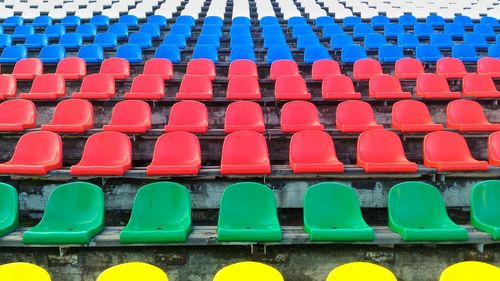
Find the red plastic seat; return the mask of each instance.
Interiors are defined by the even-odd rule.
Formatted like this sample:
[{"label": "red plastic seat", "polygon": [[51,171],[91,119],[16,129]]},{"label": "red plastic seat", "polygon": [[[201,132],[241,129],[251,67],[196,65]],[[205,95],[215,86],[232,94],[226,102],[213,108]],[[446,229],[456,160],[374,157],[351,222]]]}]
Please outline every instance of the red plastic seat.
[{"label": "red plastic seat", "polygon": [[404,99],[411,98],[411,92],[403,92],[400,82],[397,77],[389,75],[380,75],[378,76],[374,76],[370,79],[369,84],[369,96],[376,99]]},{"label": "red plastic seat", "polygon": [[475,101],[461,99],[463,100],[456,100],[449,103],[447,107],[447,127],[457,129],[457,130],[466,132],[469,131],[495,131],[500,130],[500,124],[494,124],[489,122],[486,117],[480,104]]},{"label": "red plastic seat", "polygon": [[17,83],[16,78],[10,75],[0,75],[0,100],[15,97],[17,93]]},{"label": "red plastic seat", "polygon": [[216,76],[216,74],[215,65],[213,61],[209,59],[199,58],[197,59],[193,59],[189,61],[187,67],[186,72],[186,76],[204,76],[210,79],[211,80],[215,80]]},{"label": "red plastic seat", "polygon": [[205,133],[208,129],[208,111],[206,107],[203,103],[195,101],[181,101],[183,102],[178,102],[173,105],[170,111],[168,122],[164,128],[165,132],[183,131],[195,133]]},{"label": "red plastic seat", "polygon": [[500,98],[500,91],[497,91],[495,83],[491,77],[486,75],[473,74],[469,74],[464,77],[462,82],[463,92],[465,96],[477,98]]},{"label": "red plastic seat", "polygon": [[361,99],[361,93],[355,91],[355,88],[352,81],[348,76],[342,75],[338,75],[336,76],[329,76],[324,78],[322,84],[322,97],[326,100]]},{"label": "red plastic seat", "polygon": [[275,85],[275,100],[311,100],[311,95],[308,91],[306,83],[302,76],[281,76],[276,80]]},{"label": "red plastic seat", "polygon": [[234,174],[270,174],[270,164],[267,145],[265,138],[262,134],[252,131],[237,131],[226,136],[223,145],[221,163],[221,175]]},{"label": "red plastic seat", "polygon": [[173,68],[172,63],[170,60],[161,58],[154,58],[146,61],[144,66],[143,73],[143,74],[148,75],[158,75],[164,80],[168,80],[172,79],[173,75]]},{"label": "red plastic seat", "polygon": [[60,75],[66,80],[81,80],[86,74],[86,63],[84,59],[75,57],[68,57],[70,58],[65,58],[59,61],[55,73]]},{"label": "red plastic seat", "polygon": [[125,99],[137,99],[158,100],[162,99],[165,93],[165,86],[164,79],[158,75],[140,74],[134,78],[131,86],[130,91],[125,93],[124,96]]},{"label": "red plastic seat", "polygon": [[331,136],[326,132],[315,130],[304,130],[293,135],[290,142],[289,157],[289,164],[294,173],[340,173],[344,171],[344,166],[337,158],[333,140]]},{"label": "red plastic seat", "polygon": [[89,129],[93,128],[94,119],[93,108],[92,104],[88,101],[79,99],[70,99],[61,101],[57,104],[52,119],[49,124],[43,124],[40,130],[64,133],[82,133]]},{"label": "red plastic seat", "polygon": [[189,76],[185,75],[183,79],[180,86],[179,90],[176,95],[176,99],[185,99],[206,100],[210,100],[213,96],[212,83],[210,79],[206,77],[202,76]]},{"label": "red plastic seat", "polygon": [[24,134],[19,140],[15,148],[12,158],[8,161],[0,164],[0,174],[11,174],[34,175],[45,175],[51,170],[62,168],[62,141],[60,136],[52,132],[39,131]]},{"label": "red plastic seat", "polygon": [[261,94],[258,79],[254,76],[237,76],[230,79],[228,84],[226,96],[227,100],[258,100],[261,98]]},{"label": "red plastic seat", "polygon": [[43,66],[42,61],[36,58],[28,58],[26,59],[22,59],[17,62],[16,63],[12,72],[12,76],[13,76],[18,80],[32,80],[36,78],[38,76],[43,74]]},{"label": "red plastic seat", "polygon": [[406,79],[413,80],[417,79],[418,75],[425,74],[425,71],[422,62],[421,63],[418,59],[412,58],[403,58],[396,61],[395,66],[395,76],[399,78],[400,79]]},{"label": "red plastic seat", "polygon": [[256,64],[254,61],[250,60],[242,59],[238,59],[240,60],[235,60],[231,62],[229,66],[228,79],[231,80],[236,77],[243,76],[247,76],[258,78],[258,72]]},{"label": "red plastic seat", "polygon": [[122,133],[116,132],[102,132],[91,135],[86,142],[81,160],[78,164],[71,166],[70,173],[73,176],[123,176],[126,170],[130,169],[132,165],[132,153],[131,142],[128,136]]},{"label": "red plastic seat", "polygon": [[438,131],[443,129],[443,125],[434,123],[431,118],[429,111],[426,105],[422,102],[414,100],[404,100],[394,103],[392,110],[392,128],[398,130],[402,132],[425,132]]},{"label": "red plastic seat", "polygon": [[29,100],[17,99],[12,100],[8,100],[0,103],[0,131],[6,132],[13,131],[22,131],[26,129],[36,127],[36,111],[35,104]]},{"label": "red plastic seat", "polygon": [[273,62],[272,63],[270,69],[270,79],[272,80],[276,80],[281,77],[284,76],[300,76],[300,75],[297,63],[295,61],[283,59],[284,60],[277,60]]},{"label": "red plastic seat", "polygon": [[433,74],[422,74],[417,77],[416,86],[416,94],[417,96],[429,99],[457,99],[461,97],[461,92],[451,92],[448,83],[446,79],[443,75]]},{"label": "red plastic seat", "polygon": [[197,175],[201,166],[201,153],[199,140],[194,134],[186,132],[170,132],[159,137],[156,143],[151,164],[147,166],[147,176],[170,175]]},{"label": "red plastic seat", "polygon": [[500,59],[498,58],[484,57],[485,58],[480,58],[477,63],[477,73],[480,74],[489,76],[493,78],[500,78]]},{"label": "red plastic seat", "polygon": [[236,131],[245,130],[249,130],[261,133],[264,133],[265,131],[264,119],[262,109],[260,105],[254,102],[246,101],[240,101],[229,104],[226,110],[224,130],[225,133],[231,133]]},{"label": "red plastic seat", "polygon": [[473,158],[464,137],[456,133],[447,131],[438,131],[427,134],[424,138],[423,149],[424,166],[436,168],[439,171],[483,171],[488,170],[488,163],[485,161],[479,161]]},{"label": "red plastic seat", "polygon": [[129,63],[126,59],[120,58],[109,58],[107,59],[106,59],[102,62],[100,67],[99,74],[106,74],[111,75],[114,79],[119,80],[127,79],[130,75],[130,68]]},{"label": "red plastic seat", "polygon": [[498,131],[493,133],[489,136],[488,145],[489,164],[492,165],[496,166],[500,166],[500,131]]},{"label": "red plastic seat", "polygon": [[65,81],[63,77],[57,74],[43,74],[36,77],[33,83],[29,93],[21,93],[19,97],[25,99],[42,100],[55,100],[66,96],[66,92]]},{"label": "red plastic seat", "polygon": [[281,118],[280,122],[282,131],[288,133],[293,133],[298,132],[304,130],[323,130],[324,126],[320,122],[318,112],[316,107],[313,103],[305,101],[291,101],[283,105],[281,112]]},{"label": "red plastic seat", "polygon": [[373,59],[368,58],[364,59],[358,60],[354,62],[353,71],[353,79],[356,80],[370,80],[373,76],[383,75],[383,72],[382,67],[379,61]]},{"label": "red plastic seat", "polygon": [[462,78],[467,74],[468,74],[462,61],[456,58],[452,58],[446,57],[448,58],[442,58],[437,61],[436,70],[436,74],[444,75],[447,79],[454,78]]},{"label": "red plastic seat", "polygon": [[312,79],[315,80],[322,80],[329,76],[341,75],[341,72],[340,67],[337,61],[331,60],[318,60],[313,63],[312,68]]},{"label": "red plastic seat", "polygon": [[75,92],[72,94],[72,98],[91,99],[109,99],[115,96],[115,82],[112,76],[105,74],[91,74],[84,77],[79,92]]},{"label": "red plastic seat", "polygon": [[336,112],[336,128],[341,131],[350,133],[359,132],[363,132],[368,130],[377,129],[382,129],[384,126],[377,124],[371,105],[367,102],[355,100],[349,100],[340,103],[337,107]]},{"label": "red plastic seat", "polygon": [[393,132],[381,129],[366,131],[360,134],[357,144],[357,165],[362,167],[367,172],[417,172],[417,164],[408,160],[405,155],[402,143],[398,135]]},{"label": "red plastic seat", "polygon": [[128,100],[119,102],[114,106],[109,124],[103,126],[103,131],[113,131],[125,133],[146,133],[151,127],[151,109],[148,103],[138,100]]}]

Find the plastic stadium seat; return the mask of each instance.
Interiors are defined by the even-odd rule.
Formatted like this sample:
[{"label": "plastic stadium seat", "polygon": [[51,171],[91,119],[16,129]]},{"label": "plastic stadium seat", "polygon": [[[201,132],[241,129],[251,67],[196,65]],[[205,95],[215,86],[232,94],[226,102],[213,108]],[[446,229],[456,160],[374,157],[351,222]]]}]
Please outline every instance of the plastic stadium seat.
[{"label": "plastic stadium seat", "polygon": [[167,26],[167,20],[164,16],[158,15],[152,15],[147,17],[147,23],[154,24],[155,24],[162,28]]},{"label": "plastic stadium seat", "polygon": [[215,66],[214,62],[208,59],[198,58],[200,59],[193,59],[189,61],[187,67],[186,72],[186,76],[204,76],[210,78],[210,80],[215,80],[216,74]]},{"label": "plastic stadium seat", "polygon": [[24,24],[24,20],[23,17],[19,16],[9,16],[11,17],[7,17],[2,24],[3,27],[6,28],[14,28],[18,26],[20,26]]},{"label": "plastic stadium seat", "polygon": [[253,46],[235,46],[231,48],[230,57],[230,62],[232,62],[236,60],[245,59],[255,61],[256,59],[254,48]]},{"label": "plastic stadium seat", "polygon": [[368,49],[377,49],[382,46],[387,45],[388,43],[384,35],[376,33],[372,34],[370,34],[365,36],[364,41],[364,46]]},{"label": "plastic stadium seat", "polygon": [[322,88],[322,95],[323,99],[327,100],[332,99],[361,99],[361,93],[357,92],[354,87],[352,80],[348,76],[342,75],[334,75],[332,76],[328,76],[323,79]]},{"label": "plastic stadium seat", "polygon": [[66,80],[79,80],[83,78],[86,74],[86,64],[84,59],[73,57],[68,57],[70,58],[65,58],[59,61],[56,69],[55,74],[62,76]]},{"label": "plastic stadium seat", "polygon": [[399,17],[398,23],[406,27],[414,26],[417,22],[417,18],[414,16],[410,14],[406,14]]},{"label": "plastic stadium seat", "polygon": [[12,76],[18,80],[32,80],[43,73],[43,66],[42,61],[36,58],[28,58],[26,59],[22,59],[20,60],[16,63],[12,72]]},{"label": "plastic stadium seat", "polygon": [[289,47],[286,45],[278,45],[276,46],[272,46],[268,49],[267,54],[267,61],[270,65],[271,64],[275,61],[280,60],[293,60],[293,56],[291,51]]},{"label": "plastic stadium seat", "polygon": [[327,24],[329,25],[325,25],[322,29],[322,32],[323,38],[332,38],[332,36],[336,35],[340,35],[345,34],[343,28],[338,24]]},{"label": "plastic stadium seat", "polygon": [[87,130],[93,128],[94,119],[93,108],[92,104],[86,100],[74,99],[62,100],[57,104],[51,121],[47,124],[41,125],[41,130],[46,131],[50,131],[58,133],[83,133]]},{"label": "plastic stadium seat", "polygon": [[81,22],[81,21],[80,17],[72,15],[68,15],[61,20],[61,24],[65,26],[66,27],[75,27],[80,26]]},{"label": "plastic stadium seat", "polygon": [[265,16],[261,18],[260,17],[259,23],[260,27],[262,27],[268,25],[275,25],[279,24],[278,18],[274,16]]},{"label": "plastic stadium seat", "polygon": [[354,38],[360,39],[370,34],[374,34],[374,32],[373,28],[371,24],[363,23],[358,23],[354,25],[353,34]]},{"label": "plastic stadium seat", "polygon": [[281,76],[276,80],[275,85],[275,100],[311,100],[311,95],[308,91],[306,83],[302,76]]},{"label": "plastic stadium seat", "polygon": [[199,140],[194,134],[187,132],[179,131],[164,134],[158,138],[155,147],[151,164],[147,166],[147,176],[170,175],[197,175],[201,166],[201,153]]},{"label": "plastic stadium seat", "polygon": [[447,127],[457,129],[457,130],[466,132],[469,131],[495,131],[500,130],[500,124],[494,124],[489,122],[486,117],[481,106],[478,102],[470,100],[461,99],[452,101],[448,104],[446,113],[447,117]]},{"label": "plastic stadium seat", "polygon": [[169,132],[182,131],[196,133],[203,133],[207,132],[208,128],[208,111],[206,107],[203,103],[195,101],[181,101],[183,102],[178,102],[173,105],[170,111],[168,123],[164,128],[165,132]]},{"label": "plastic stadium seat", "polygon": [[[286,48],[287,44],[286,39],[283,34],[278,34],[280,35],[271,35],[264,37],[264,42],[263,47],[268,49],[272,47],[280,47],[285,46]],[[288,53],[288,49],[285,48],[284,50]],[[277,53],[280,51],[276,51]]]},{"label": "plastic stadium seat", "polygon": [[[24,232],[23,237],[23,243],[28,244],[89,244],[93,236],[100,232],[104,229],[104,193],[100,187],[90,183],[84,182],[72,182],[58,186],[52,191],[47,202],[44,214],[41,222],[34,227]],[[64,215],[60,212],[64,209]]]},{"label": "plastic stadium seat", "polygon": [[[471,194],[471,224],[479,230],[489,233],[494,240],[500,240],[500,219],[495,215],[499,210],[499,206],[500,195],[499,191],[500,181],[496,180],[489,180],[480,182],[473,186]],[[500,269],[497,268],[497,276],[500,276]]]},{"label": "plastic stadium seat", "polygon": [[469,45],[470,45],[476,48],[484,48],[484,49],[488,48],[489,45],[485,36],[481,34],[477,33],[468,33],[464,35],[463,43]]},{"label": "plastic stadium seat", "polygon": [[[271,170],[266,140],[265,140],[264,136],[256,132],[247,130],[230,133],[225,139],[222,148],[221,171],[221,175],[234,174],[270,174]],[[244,150],[240,149],[245,146]]]},{"label": "plastic stadium seat", "polygon": [[155,75],[141,74],[136,76],[133,80],[132,85],[129,92],[124,93],[124,99],[137,99],[158,100],[162,99],[165,93],[165,84],[163,78],[159,75]]},{"label": "plastic stadium seat", "polygon": [[344,63],[354,63],[355,61],[363,59],[368,58],[365,48],[361,46],[357,45],[349,45],[342,47],[341,56],[341,61]]},{"label": "plastic stadium seat", "polygon": [[[400,47],[407,49],[416,49],[420,44],[419,38],[415,35],[410,33],[402,33],[397,35],[397,42]],[[432,39],[432,34],[431,36],[431,41]]]},{"label": "plastic stadium seat", "polygon": [[496,35],[496,33],[493,26],[488,24],[475,24],[474,27],[474,32],[472,33],[481,34],[487,37],[488,38],[494,38]]},{"label": "plastic stadium seat", "polygon": [[287,23],[288,27],[292,28],[297,25],[306,24],[307,24],[307,19],[301,16],[294,16],[289,18]]},{"label": "plastic stadium seat", "polygon": [[389,23],[384,26],[384,34],[386,37],[387,38],[396,38],[400,35],[405,33],[405,30],[403,25],[394,23]]},{"label": "plastic stadium seat", "polygon": [[12,41],[10,37],[10,35],[6,34],[0,34],[0,48],[4,48],[9,47],[12,45]]},{"label": "plastic stadium seat", "polygon": [[453,38],[462,39],[465,33],[465,30],[463,25],[459,23],[446,23],[444,26],[444,33],[449,35],[453,37]]},{"label": "plastic stadium seat", "polygon": [[411,92],[403,92],[400,82],[396,76],[388,75],[377,75],[379,76],[374,76],[370,78],[369,85],[369,97],[377,99],[404,99],[412,97]]},{"label": "plastic stadium seat", "polygon": [[227,100],[259,100],[261,97],[260,86],[257,77],[251,76],[235,76],[230,79],[228,84],[226,96]]},{"label": "plastic stadium seat", "polygon": [[[265,185],[251,182],[239,182],[231,185],[224,190],[220,204],[220,209],[218,223],[218,240],[226,242],[232,241],[245,242],[276,242],[282,240],[282,234],[277,214],[276,200],[271,189]],[[280,280],[278,279],[270,279],[265,276],[261,279],[256,275],[257,280]],[[248,273],[239,277],[232,275],[233,278],[245,278],[249,276]],[[225,280],[220,278],[221,273],[217,273],[215,280]],[[264,138],[261,134],[255,133],[258,136]],[[255,273],[260,271],[251,271],[249,272]],[[239,274],[250,271],[239,272]],[[226,280],[236,280],[231,278]],[[242,133],[240,132],[234,134]]]},{"label": "plastic stadium seat", "polygon": [[116,57],[125,59],[132,63],[137,63],[142,62],[142,50],[140,46],[132,44],[125,44],[120,46],[119,46],[116,53]]},{"label": "plastic stadium seat", "polygon": [[314,62],[312,66],[311,75],[313,80],[322,80],[329,76],[341,75],[340,67],[337,61],[332,60],[322,59],[323,60],[318,60]]},{"label": "plastic stadium seat", "polygon": [[171,27],[169,35],[174,35],[178,34],[179,35],[183,35],[186,39],[191,38],[191,28],[189,25],[174,23]]},{"label": "plastic stadium seat", "polygon": [[[336,112],[336,128],[342,132],[346,133],[363,132],[368,130],[377,129],[383,129],[382,125],[377,124],[371,105],[367,102],[354,100],[349,100],[340,103],[337,107]],[[351,113],[356,112],[356,115]]]},{"label": "plastic stadium seat", "polygon": [[311,26],[307,24],[303,24],[299,25],[296,25],[296,26],[292,28],[292,38],[297,39],[300,35],[313,34],[314,34],[313,30]]},{"label": "plastic stadium seat", "polygon": [[341,281],[358,280],[397,281],[396,276],[388,269],[384,267],[380,266],[376,264],[365,262],[349,262],[351,263],[344,264],[332,270],[327,277],[326,281]]},{"label": "plastic stadium seat", "polygon": [[100,33],[95,36],[93,43],[103,48],[109,49],[113,49],[117,47],[118,45],[118,39],[116,34],[107,32],[105,33]]},{"label": "plastic stadium seat", "polygon": [[483,75],[489,76],[493,78],[500,78],[500,58],[496,58],[484,57],[480,59],[479,59],[477,63],[477,73]]},{"label": "plastic stadium seat", "polygon": [[242,278],[251,278],[248,280],[255,280],[278,281],[284,281],[283,277],[279,271],[272,267],[268,265],[261,263],[248,261],[246,262],[240,262],[232,264],[223,268],[217,272],[213,280],[214,281],[224,281],[239,280]]},{"label": "plastic stadium seat", "polygon": [[452,49],[452,57],[457,58],[464,62],[477,62],[478,58],[478,56],[475,48],[471,45],[463,44],[459,44],[461,45],[454,45]]},{"label": "plastic stadium seat", "polygon": [[9,100],[0,103],[0,131],[7,132],[20,131],[24,131],[25,129],[32,128],[36,127],[36,111],[35,104],[31,101],[20,99],[15,99]]},{"label": "plastic stadium seat", "polygon": [[230,48],[241,46],[254,47],[253,39],[252,38],[250,34],[243,35],[239,34],[235,35],[229,35],[231,36],[230,43]]},{"label": "plastic stadium seat", "polygon": [[98,27],[106,27],[109,25],[110,21],[109,17],[108,17],[104,15],[95,15],[90,19],[90,23],[95,25]]},{"label": "plastic stadium seat", "polygon": [[154,58],[146,61],[144,65],[143,74],[146,75],[156,75],[160,76],[163,80],[168,80],[172,79],[173,75],[173,69],[172,62],[166,59],[158,58]]},{"label": "plastic stadium seat", "polygon": [[441,274],[439,281],[464,281],[477,279],[478,280],[493,281],[497,279],[500,275],[500,268],[493,265],[482,262],[476,261],[464,261],[452,265],[446,268]]},{"label": "plastic stadium seat", "polygon": [[483,171],[488,170],[488,163],[485,161],[478,161],[472,157],[469,149],[464,137],[454,132],[442,131],[428,133],[424,138],[423,147],[423,153],[424,165],[435,168],[439,171]]},{"label": "plastic stadium seat", "polygon": [[122,39],[128,39],[128,28],[125,24],[119,23],[115,23],[111,25],[110,25],[107,30],[107,33],[111,33],[116,35],[117,39],[121,40]]},{"label": "plastic stadium seat", "polygon": [[208,35],[216,35],[220,38],[222,37],[222,33],[221,26],[219,25],[207,24],[203,24],[201,28],[201,33],[199,34]]},{"label": "plastic stadium seat", "polygon": [[78,57],[83,59],[88,63],[98,63],[103,61],[104,59],[104,51],[102,47],[98,45],[94,44],[90,44],[92,45],[86,45],[80,48],[78,52]]},{"label": "plastic stadium seat", "polygon": [[383,75],[383,72],[381,64],[376,60],[369,58],[364,59],[358,60],[354,62],[353,71],[353,76],[354,80],[370,80],[370,78],[375,77],[373,76]]},{"label": "plastic stadium seat", "polygon": [[280,123],[282,131],[288,133],[293,133],[298,132],[304,130],[323,130],[324,128],[320,121],[318,112],[316,107],[313,103],[305,101],[292,101],[284,104],[281,110],[281,114]]},{"label": "plastic stadium seat", "polygon": [[489,161],[490,165],[500,166],[500,133],[498,132],[494,132],[496,133],[492,133],[489,137],[488,143],[488,147]]},{"label": "plastic stadium seat", "polygon": [[72,98],[93,99],[109,99],[115,95],[115,83],[114,79],[111,75],[103,74],[91,74],[84,77],[79,92],[75,92],[72,94]]},{"label": "plastic stadium seat", "polygon": [[483,16],[482,18],[481,16],[480,23],[483,24],[490,25],[494,27],[500,27],[500,23],[498,21],[495,17],[487,16]]},{"label": "plastic stadium seat", "polygon": [[310,46],[316,46],[320,45],[320,42],[318,37],[314,34],[306,34],[298,36],[297,41],[297,49],[303,50]]},{"label": "plastic stadium seat", "polygon": [[453,39],[451,35],[447,34],[439,33],[435,33],[430,36],[430,40],[429,43],[439,48],[440,49],[451,49],[454,45]]},{"label": "plastic stadium seat", "polygon": [[255,62],[250,60],[246,60],[242,59],[244,60],[236,60],[231,62],[229,66],[228,79],[231,80],[235,77],[242,76],[249,76],[253,77],[258,78],[258,75],[257,66]]},{"label": "plastic stadium seat", "polygon": [[416,58],[421,61],[424,62],[435,62],[441,58],[442,58],[442,55],[438,47],[434,45],[420,45],[416,47]]},{"label": "plastic stadium seat", "polygon": [[120,23],[125,25],[128,27],[137,27],[138,25],[138,19],[136,16],[132,15],[121,15],[119,18],[118,23]]},{"label": "plastic stadium seat", "polygon": [[51,281],[50,274],[44,269],[34,264],[27,263],[21,262],[15,262],[11,263],[0,265],[0,280],[14,280],[16,279],[21,280],[30,280],[47,281]]},{"label": "plastic stadium seat", "polygon": [[293,135],[290,142],[289,157],[289,164],[294,173],[340,173],[344,171],[344,166],[337,158],[333,141],[331,136],[326,132],[315,130],[301,130]]},{"label": "plastic stadium seat", "polygon": [[211,45],[216,47],[217,49],[220,48],[220,40],[218,36],[216,35],[200,35],[197,40],[196,45]]},{"label": "plastic stadium seat", "polygon": [[33,26],[29,25],[21,25],[23,26],[18,26],[13,30],[15,31],[11,34],[11,38],[14,39],[24,39],[33,34],[35,34],[35,31]]},{"label": "plastic stadium seat", "polygon": [[59,24],[53,24],[55,25],[50,25],[45,28],[44,33],[49,39],[58,39],[63,35],[65,34],[65,28],[63,25]]},{"label": "plastic stadium seat", "polygon": [[81,35],[83,38],[84,39],[92,39],[96,36],[97,32],[97,28],[94,24],[86,23],[87,24],[78,25],[75,32],[81,34]]},{"label": "plastic stadium seat", "polygon": [[87,139],[81,160],[78,164],[71,166],[70,173],[73,176],[123,176],[126,170],[130,169],[132,165],[132,153],[131,142],[128,136],[122,133],[110,131],[93,134]]},{"label": "plastic stadium seat", "polygon": [[462,61],[456,58],[442,58],[437,61],[436,69],[436,73],[444,76],[449,79],[450,78],[462,78],[467,74],[468,74]]},{"label": "plastic stadium seat", "polygon": [[322,16],[315,19],[315,26],[320,28],[325,26],[327,25],[334,24],[335,22],[334,18],[329,16]]},{"label": "plastic stadium seat", "polygon": [[386,26],[385,25],[390,23],[390,19],[386,16],[380,15],[376,15],[378,16],[373,16],[370,21],[372,26],[375,28],[382,27]]},{"label": "plastic stadium seat", "polygon": [[48,45],[48,38],[46,35],[42,34],[34,34],[27,36],[22,46],[26,47],[28,49],[40,49]]},{"label": "plastic stadium seat", "polygon": [[[125,227],[120,233],[120,243],[162,243],[185,242],[191,229],[191,202],[188,189],[182,185],[172,182],[156,182],[144,186],[140,188],[135,197],[132,209],[132,213],[129,221]],[[142,274],[136,278],[146,278]],[[148,280],[156,280],[154,279],[148,278]]]},{"label": "plastic stadium seat", "polygon": [[385,45],[380,47],[379,46],[378,54],[378,58],[380,62],[385,63],[392,63],[397,61],[400,59],[404,58],[404,55],[402,47],[395,45]]},{"label": "plastic stadium seat", "polygon": [[60,98],[66,97],[66,90],[64,78],[62,76],[55,74],[43,74],[36,77],[33,82],[32,86],[29,93],[21,93],[19,97],[25,99],[42,100],[54,100]]},{"label": "plastic stadium seat", "polygon": [[212,99],[213,94],[212,85],[210,78],[203,76],[199,76],[185,75],[181,83],[179,90],[176,95],[176,99],[187,99],[204,100],[208,100]]},{"label": "plastic stadium seat", "polygon": [[148,103],[143,101],[135,100],[126,100],[119,102],[114,106],[109,124],[103,126],[103,131],[113,131],[125,133],[146,133],[151,127],[151,109]]},{"label": "plastic stadium seat", "polygon": [[143,49],[151,48],[152,46],[152,39],[150,35],[146,33],[140,32],[135,32],[137,33],[132,33],[128,38],[128,44],[132,44],[140,46]]},{"label": "plastic stadium seat", "polygon": [[438,189],[431,185],[421,182],[410,182],[401,183],[393,186],[389,192],[388,199],[388,204],[389,226],[392,230],[400,234],[404,241],[463,241],[468,239],[468,234],[466,229],[457,225],[449,218],[444,201]]},{"label": "plastic stadium seat", "polygon": [[214,63],[218,63],[218,56],[217,47],[210,45],[199,45],[197,44],[194,48],[192,58],[194,59],[198,59],[202,58],[204,59],[208,59],[214,62]]},{"label": "plastic stadium seat", "polygon": [[496,86],[492,78],[486,75],[474,74],[469,74],[464,76],[462,83],[463,92],[465,96],[477,98],[496,98],[500,97],[500,91],[497,91]]},{"label": "plastic stadium seat", "polygon": [[83,46],[83,39],[80,33],[67,33],[63,35],[62,35],[59,40],[59,45],[67,49],[74,49],[72,48],[78,49]]},{"label": "plastic stadium seat", "polygon": [[448,83],[445,76],[436,74],[422,74],[417,77],[416,88],[416,96],[431,99],[456,99],[461,97],[461,92],[451,92]]},{"label": "plastic stadium seat", "polygon": [[456,15],[453,22],[456,23],[463,25],[465,27],[473,27],[474,24],[471,18],[467,16],[463,15],[458,15],[457,17]]},{"label": "plastic stadium seat", "polygon": [[223,19],[217,16],[208,16],[204,18],[203,24],[209,24],[222,26],[223,24]]},{"label": "plastic stadium seat", "polygon": [[424,23],[416,23],[414,26],[414,34],[418,36],[420,38],[429,38],[434,32],[432,25]]},{"label": "plastic stadium seat", "polygon": [[161,45],[156,49],[154,57],[157,58],[165,59],[170,61],[173,63],[179,63],[181,60],[181,55],[180,51],[178,47],[174,45]]},{"label": "plastic stadium seat", "polygon": [[434,27],[442,27],[445,25],[445,21],[444,18],[438,15],[429,15],[426,19],[426,23],[429,24]]},{"label": "plastic stadium seat", "polygon": [[62,141],[60,136],[51,132],[38,131],[36,132],[30,132],[22,135],[17,144],[11,159],[8,161],[0,164],[0,174],[38,175],[45,175],[51,170],[62,168]]},{"label": "plastic stadium seat", "polygon": [[428,109],[426,105],[422,102],[414,100],[405,100],[394,103],[392,110],[392,128],[400,131],[405,133],[418,132],[427,132],[438,131],[443,129],[443,125],[434,123],[432,119]]},{"label": "plastic stadium seat", "polygon": [[0,56],[0,63],[15,63],[19,61],[19,60],[26,59],[27,57],[27,49],[23,46],[11,46],[4,48],[1,55]]},{"label": "plastic stadium seat", "polygon": [[176,23],[179,24],[184,24],[189,26],[192,27],[195,25],[195,20],[192,16],[186,15],[181,15],[176,18]]},{"label": "plastic stadium seat", "polygon": [[305,49],[304,54],[304,62],[307,63],[313,63],[318,60],[328,60],[332,59],[327,48],[321,45],[318,45],[314,46],[310,46]]},{"label": "plastic stadium seat", "polygon": [[346,27],[350,27],[350,28],[354,27],[358,24],[360,24],[362,23],[362,19],[360,17],[356,16],[348,16],[343,19],[343,26]]},{"label": "plastic stadium seat", "polygon": [[243,16],[236,16],[238,17],[233,17],[232,21],[232,25],[246,25],[250,26],[251,25],[251,21],[249,17]]},{"label": "plastic stadium seat", "polygon": [[56,45],[50,45],[52,46],[47,46],[42,48],[40,51],[38,58],[44,63],[49,64],[57,63],[66,56],[65,49],[64,47]]},{"label": "plastic stadium seat", "polygon": [[17,83],[15,78],[11,75],[0,75],[0,100],[2,100],[15,97],[17,93]]},{"label": "plastic stadium seat", "polygon": [[490,57],[500,59],[500,39],[497,39],[497,44],[493,45],[490,45],[488,48],[488,54]]},{"label": "plastic stadium seat", "polygon": [[263,114],[262,109],[260,105],[254,102],[246,101],[237,101],[229,104],[226,110],[224,128],[224,133],[231,133],[236,131],[245,130],[255,131],[261,133],[265,133],[265,127]]},{"label": "plastic stadium seat", "polygon": [[270,79],[273,80],[277,80],[279,77],[284,76],[295,76],[300,75],[298,67],[298,65],[295,61],[291,60],[276,60],[271,64],[270,71]]},{"label": "plastic stadium seat", "polygon": [[395,67],[395,75],[400,79],[416,79],[420,74],[424,74],[425,72],[424,68],[422,64],[419,60],[412,58],[404,58],[397,61],[396,60]]}]

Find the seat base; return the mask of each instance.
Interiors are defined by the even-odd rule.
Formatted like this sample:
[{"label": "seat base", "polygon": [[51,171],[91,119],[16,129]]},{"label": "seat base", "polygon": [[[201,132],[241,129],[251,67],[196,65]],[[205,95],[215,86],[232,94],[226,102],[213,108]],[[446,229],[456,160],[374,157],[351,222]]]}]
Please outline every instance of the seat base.
[{"label": "seat base", "polygon": [[375,240],[375,235],[374,231],[371,227],[365,226],[361,226],[354,228],[330,228],[310,227],[306,228],[306,231],[309,235],[309,240],[319,242],[334,241],[371,241]]},{"label": "seat base", "polygon": [[147,170],[146,171],[148,176],[174,175],[198,175],[201,164],[195,165],[175,165],[171,164],[173,165],[151,165],[147,166]]},{"label": "seat base", "polygon": [[323,99],[328,100],[342,100],[357,99],[361,99],[361,93],[357,92],[323,92]]},{"label": "seat base", "polygon": [[92,128],[94,126],[90,125],[74,125],[54,124],[44,124],[42,125],[41,126],[41,130],[45,131],[49,131],[59,133],[83,133],[87,130]]},{"label": "seat base", "polygon": [[270,228],[254,228],[250,229],[244,228],[239,229],[233,228],[227,228],[219,226],[218,231],[218,240],[224,242],[278,242],[282,240],[282,234],[281,229],[277,226]]},{"label": "seat base", "polygon": [[70,171],[71,176],[123,176],[126,170],[131,169],[131,164],[120,166],[116,165],[110,166],[100,166],[92,165],[79,164],[71,166]]},{"label": "seat base", "polygon": [[142,227],[140,226],[132,227],[126,226],[120,233],[120,242],[125,244],[144,243],[183,243],[187,241],[188,234],[191,232],[191,227],[180,227],[175,229],[166,227],[164,228],[160,226],[158,228]]}]

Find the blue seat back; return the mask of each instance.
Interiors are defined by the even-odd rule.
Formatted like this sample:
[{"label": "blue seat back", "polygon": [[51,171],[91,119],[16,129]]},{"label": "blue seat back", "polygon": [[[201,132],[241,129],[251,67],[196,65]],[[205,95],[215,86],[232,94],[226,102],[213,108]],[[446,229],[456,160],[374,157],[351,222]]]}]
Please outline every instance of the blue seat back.
[{"label": "blue seat back", "polygon": [[181,56],[179,48],[175,45],[160,45],[156,50],[154,57],[157,58],[162,58],[170,60],[172,63],[176,63],[180,62],[181,58]]},{"label": "blue seat back", "polygon": [[104,52],[103,48],[99,45],[93,44],[89,45],[86,45],[80,48],[80,49],[78,53],[78,57],[83,59],[88,63],[93,63],[102,62],[104,59]]}]

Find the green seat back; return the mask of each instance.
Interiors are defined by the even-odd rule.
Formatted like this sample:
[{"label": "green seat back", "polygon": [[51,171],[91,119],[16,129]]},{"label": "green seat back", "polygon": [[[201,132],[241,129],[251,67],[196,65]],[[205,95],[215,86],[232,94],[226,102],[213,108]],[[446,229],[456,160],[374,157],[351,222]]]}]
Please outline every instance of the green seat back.
[{"label": "green seat back", "polygon": [[500,180],[487,180],[489,181],[484,181],[477,184],[472,188],[471,195],[471,223],[476,227],[491,234],[494,239],[500,239]]},{"label": "green seat back", "polygon": [[4,183],[0,183],[0,236],[4,235],[14,230],[18,226],[19,222],[18,199],[18,194],[15,188],[10,185]]}]

